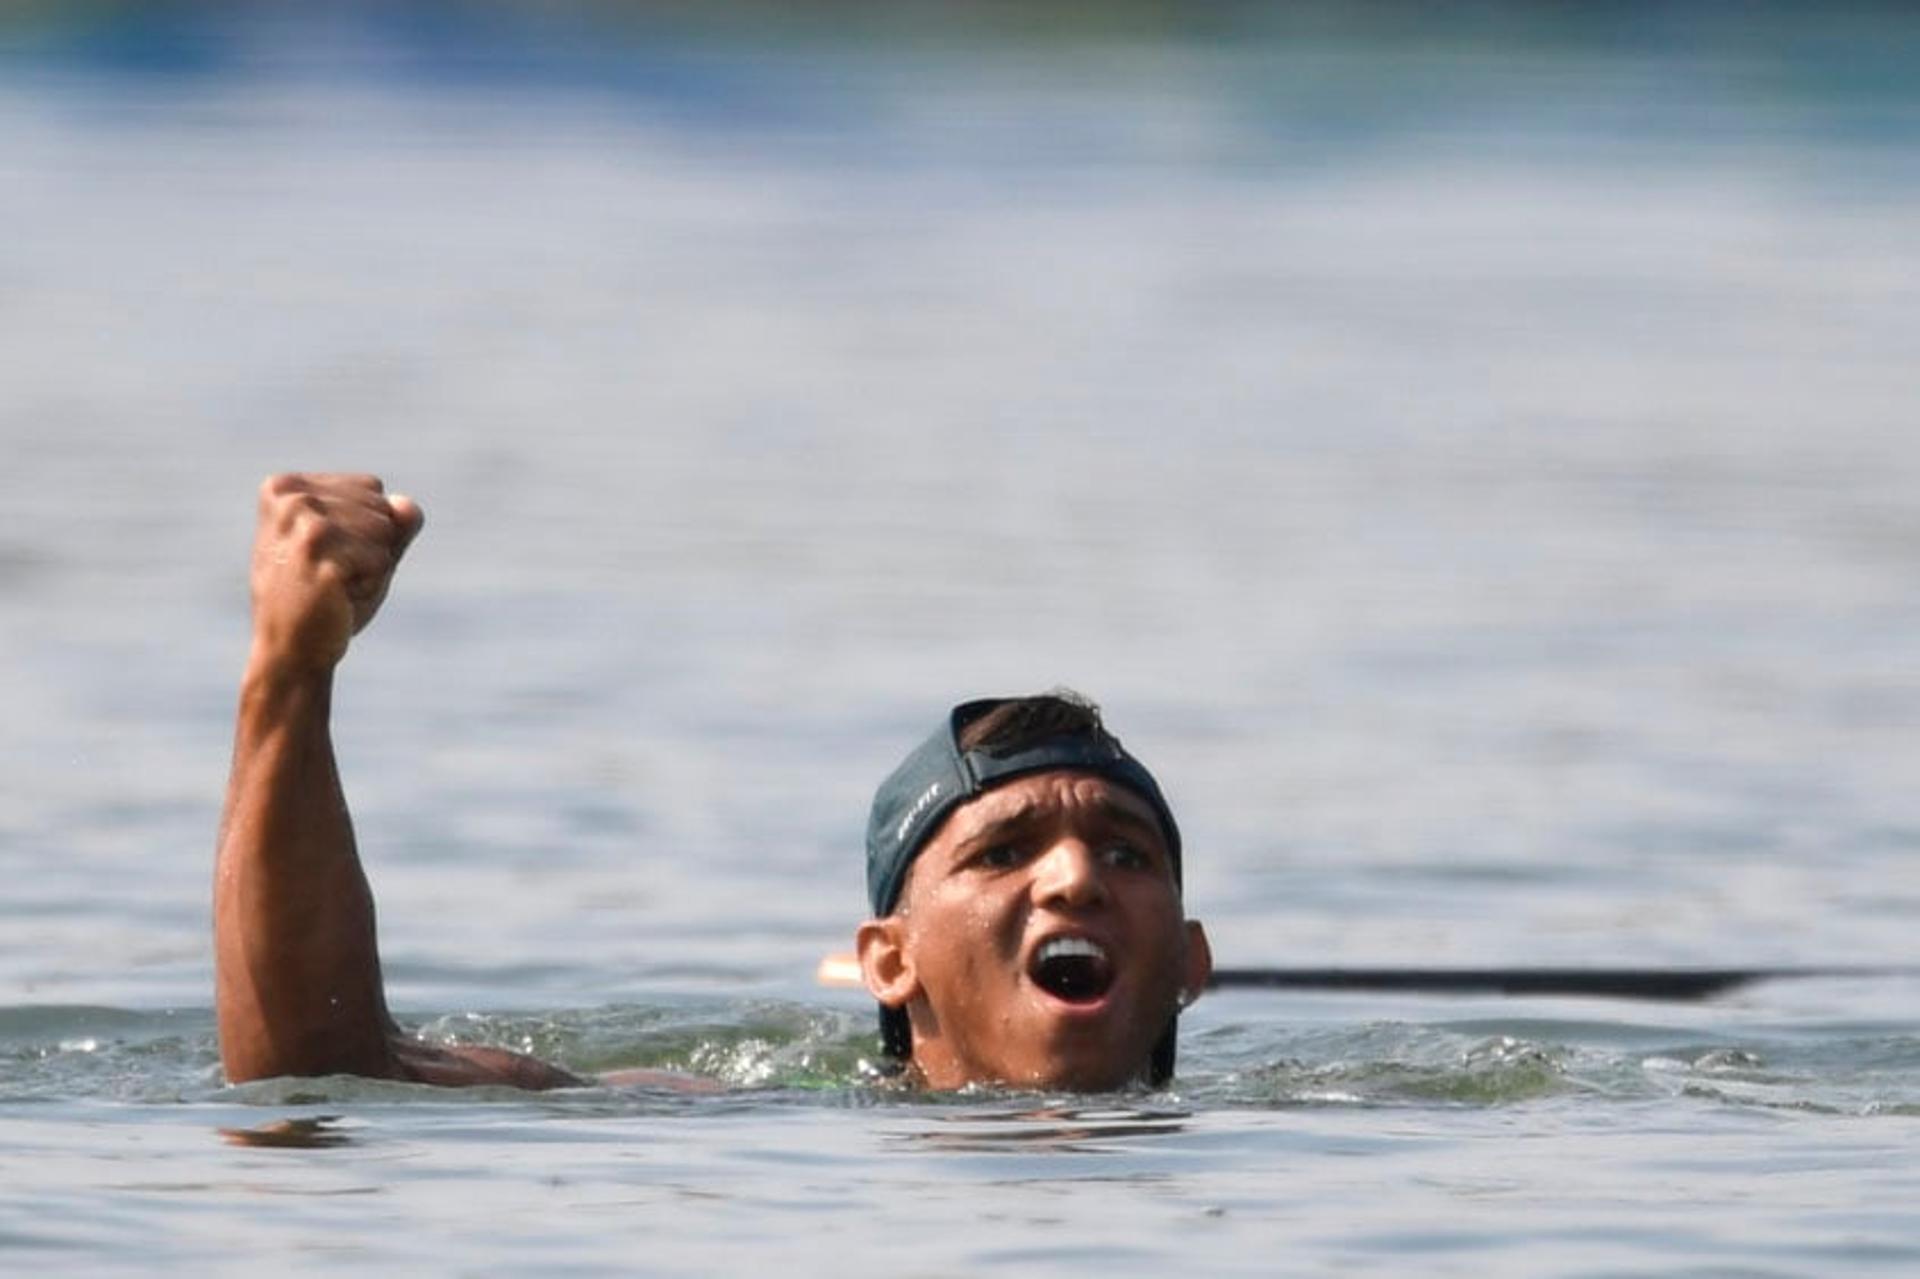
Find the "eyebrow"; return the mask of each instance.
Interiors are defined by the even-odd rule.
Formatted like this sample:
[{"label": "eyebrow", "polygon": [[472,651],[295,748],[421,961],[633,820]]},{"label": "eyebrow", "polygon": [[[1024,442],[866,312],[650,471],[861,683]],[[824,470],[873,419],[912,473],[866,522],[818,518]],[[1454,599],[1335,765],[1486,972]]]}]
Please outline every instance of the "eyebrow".
[{"label": "eyebrow", "polygon": [[[1164,852],[1168,846],[1168,840],[1157,819],[1126,802],[1111,796],[1103,796],[1088,803],[1095,815],[1112,825],[1151,836]],[[1041,806],[1037,801],[1028,800],[1001,814],[981,820],[973,827],[964,831],[956,842],[957,847],[972,846],[983,839],[1004,834],[1034,824],[1038,819],[1037,811]]]}]

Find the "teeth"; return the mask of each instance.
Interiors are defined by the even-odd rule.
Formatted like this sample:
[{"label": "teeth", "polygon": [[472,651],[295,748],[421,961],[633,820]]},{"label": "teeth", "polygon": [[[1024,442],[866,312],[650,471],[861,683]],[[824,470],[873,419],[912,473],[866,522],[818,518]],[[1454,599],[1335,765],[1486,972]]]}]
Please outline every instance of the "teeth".
[{"label": "teeth", "polygon": [[1107,958],[1104,948],[1093,942],[1082,938],[1063,937],[1050,940],[1042,945],[1036,956],[1037,961],[1042,962],[1065,957],[1083,957],[1103,961]]}]

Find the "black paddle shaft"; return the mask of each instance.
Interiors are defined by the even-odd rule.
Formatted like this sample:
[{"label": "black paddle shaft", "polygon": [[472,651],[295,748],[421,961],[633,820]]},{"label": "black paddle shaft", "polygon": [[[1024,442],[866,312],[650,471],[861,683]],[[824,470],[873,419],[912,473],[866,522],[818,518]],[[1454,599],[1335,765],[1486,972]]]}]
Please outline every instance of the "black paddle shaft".
[{"label": "black paddle shaft", "polygon": [[1861,977],[1911,974],[1916,970],[1903,968],[1808,967],[1727,969],[1598,968],[1231,968],[1215,970],[1209,984],[1213,988],[1330,990],[1425,993],[1495,993],[1507,995],[1567,995],[1681,1002],[1702,1000],[1757,982],[1818,977]]}]

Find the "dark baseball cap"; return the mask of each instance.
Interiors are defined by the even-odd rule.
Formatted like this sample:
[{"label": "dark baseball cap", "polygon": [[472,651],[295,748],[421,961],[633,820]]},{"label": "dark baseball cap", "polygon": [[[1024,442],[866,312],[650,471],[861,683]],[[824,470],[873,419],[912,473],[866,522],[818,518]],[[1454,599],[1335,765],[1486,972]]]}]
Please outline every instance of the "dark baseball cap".
[{"label": "dark baseball cap", "polygon": [[986,698],[963,703],[882,782],[875,795],[867,829],[867,884],[874,916],[890,914],[897,902],[910,866],[950,812],[962,804],[1007,781],[1040,772],[1066,770],[1093,773],[1130,790],[1148,803],[1164,828],[1176,883],[1180,877],[1180,837],[1174,818],[1153,776],[1104,728],[1050,737],[1002,753],[991,748],[963,749],[958,741],[967,725],[1014,698]]}]

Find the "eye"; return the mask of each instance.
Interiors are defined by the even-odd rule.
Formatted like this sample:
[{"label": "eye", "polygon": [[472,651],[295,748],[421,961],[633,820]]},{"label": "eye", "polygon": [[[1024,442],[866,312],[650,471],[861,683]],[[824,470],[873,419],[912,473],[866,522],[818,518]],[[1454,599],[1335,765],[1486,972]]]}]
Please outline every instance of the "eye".
[{"label": "eye", "polygon": [[1125,841],[1116,841],[1108,846],[1103,854],[1106,864],[1117,869],[1136,870],[1149,870],[1155,868],[1155,861],[1151,854],[1135,844]]},{"label": "eye", "polygon": [[1022,851],[1014,844],[998,844],[989,846],[978,853],[973,860],[974,864],[987,869],[1010,869],[1019,865],[1023,858]]}]

